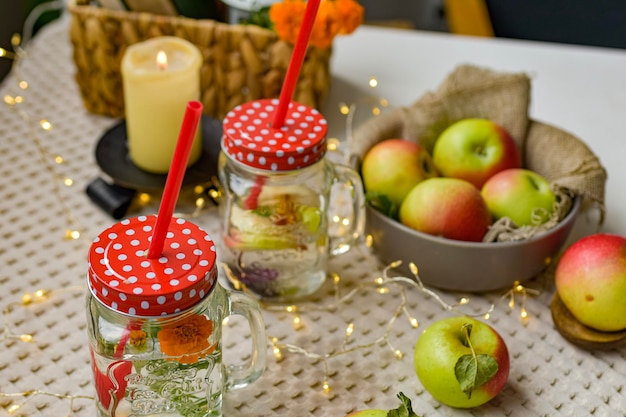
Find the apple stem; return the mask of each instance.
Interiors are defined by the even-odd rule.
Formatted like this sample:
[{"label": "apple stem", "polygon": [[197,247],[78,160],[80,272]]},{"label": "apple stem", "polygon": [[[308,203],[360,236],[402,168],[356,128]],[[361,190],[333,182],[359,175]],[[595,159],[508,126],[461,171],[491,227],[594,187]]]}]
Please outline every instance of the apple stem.
[{"label": "apple stem", "polygon": [[477,356],[470,339],[470,336],[472,328],[472,324],[468,323],[464,323],[462,326],[462,329],[464,333],[466,338],[467,346],[469,347],[473,357],[476,362],[477,360]]}]

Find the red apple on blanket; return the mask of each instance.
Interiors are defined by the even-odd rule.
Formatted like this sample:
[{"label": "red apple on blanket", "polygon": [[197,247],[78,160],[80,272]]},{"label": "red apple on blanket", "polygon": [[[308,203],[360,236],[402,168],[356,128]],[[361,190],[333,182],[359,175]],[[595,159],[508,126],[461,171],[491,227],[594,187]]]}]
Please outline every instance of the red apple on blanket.
[{"label": "red apple on blanket", "polygon": [[567,249],[559,261],[555,273],[556,290],[563,303],[576,319],[585,325],[600,331],[618,331],[626,329],[626,238],[615,234],[598,233],[578,240]]},{"label": "red apple on blanket", "polygon": [[365,154],[361,168],[361,173],[365,189],[370,199],[375,194],[388,198],[398,208],[406,195],[415,185],[423,180],[437,175],[429,152],[422,146],[410,141],[402,139],[388,139],[376,144]]},{"label": "red apple on blanket", "polygon": [[462,179],[438,177],[425,180],[416,185],[405,198],[400,208],[399,215],[400,222],[406,226],[421,232],[451,239],[467,241],[481,241],[486,233],[491,222],[491,215],[478,189],[468,182]]},{"label": "red apple on blanket", "polygon": [[508,379],[510,364],[508,349],[503,339],[493,327],[476,319],[461,316],[442,319],[430,325],[419,338],[414,348],[414,364],[417,375],[424,388],[439,402],[455,408],[470,408],[479,406],[489,401],[502,391]]},{"label": "red apple on blanket", "polygon": [[511,168],[520,168],[522,164],[520,151],[510,134],[503,128],[490,120],[477,118],[470,118],[461,120],[451,125],[443,131],[434,144],[433,155],[433,161],[441,176],[460,178],[470,182],[480,189],[488,178],[503,170]]},{"label": "red apple on blanket", "polygon": [[495,220],[504,217],[510,218],[517,226],[534,225],[540,225],[549,220],[553,213],[556,197],[548,181],[536,172],[522,168],[518,169],[508,169],[500,172],[489,178],[482,188],[481,193],[487,205]]}]

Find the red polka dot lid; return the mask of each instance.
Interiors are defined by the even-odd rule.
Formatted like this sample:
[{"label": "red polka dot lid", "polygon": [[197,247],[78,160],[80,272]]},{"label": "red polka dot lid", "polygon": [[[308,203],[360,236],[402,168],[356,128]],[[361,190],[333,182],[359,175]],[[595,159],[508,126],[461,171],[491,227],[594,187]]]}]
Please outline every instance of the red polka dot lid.
[{"label": "red polka dot lid", "polygon": [[119,222],[102,232],[91,245],[88,256],[89,270],[88,283],[90,291],[102,303],[119,312],[135,316],[152,317],[176,313],[194,306],[211,292],[217,280],[216,255],[215,245],[206,232],[194,224],[182,219],[173,218],[166,237],[162,256],[156,259],[150,259],[146,257],[157,216],[140,216]]},{"label": "red polka dot lid", "polygon": [[236,107],[227,114],[223,122],[222,150],[232,159],[249,167],[272,171],[291,171],[311,165],[325,156],[326,146],[327,122],[318,111],[305,105],[294,102],[289,103],[283,126],[277,129],[271,126],[278,104],[278,99],[262,99],[245,103]]}]

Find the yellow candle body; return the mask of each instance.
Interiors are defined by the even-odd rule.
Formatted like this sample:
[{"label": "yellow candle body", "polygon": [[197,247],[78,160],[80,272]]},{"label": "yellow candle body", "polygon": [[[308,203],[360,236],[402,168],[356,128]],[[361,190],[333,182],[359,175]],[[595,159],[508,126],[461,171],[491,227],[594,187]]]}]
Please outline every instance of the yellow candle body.
[{"label": "yellow candle body", "polygon": [[[129,155],[134,164],[143,170],[154,173],[168,173],[188,101],[200,99],[200,69],[202,62],[202,55],[197,47],[184,39],[166,36],[154,38],[131,45],[127,48],[122,59],[121,68],[123,83]],[[199,127],[190,153],[188,166],[197,161],[202,151],[201,128]],[[167,59],[167,65],[161,66],[156,62],[159,51],[165,52]]]}]

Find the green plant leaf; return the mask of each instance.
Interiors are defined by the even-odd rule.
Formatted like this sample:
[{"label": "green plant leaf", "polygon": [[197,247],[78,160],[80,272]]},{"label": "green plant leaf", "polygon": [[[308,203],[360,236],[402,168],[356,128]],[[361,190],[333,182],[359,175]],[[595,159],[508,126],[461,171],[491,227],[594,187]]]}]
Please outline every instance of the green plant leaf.
[{"label": "green plant leaf", "polygon": [[387,216],[395,220],[398,220],[398,212],[399,208],[385,195],[377,192],[368,191],[366,194],[366,200],[373,208]]},{"label": "green plant leaf", "polygon": [[399,408],[388,411],[387,417],[420,417],[413,412],[411,401],[407,396],[401,392],[396,395],[401,400],[401,405]]},{"label": "green plant leaf", "polygon": [[461,328],[465,335],[465,345],[471,349],[471,354],[461,356],[455,365],[455,376],[460,385],[461,390],[467,394],[468,398],[471,398],[472,391],[492,379],[498,370],[498,364],[493,356],[486,354],[476,354],[474,347],[472,345],[470,337],[472,329],[471,323],[464,323]]},{"label": "green plant leaf", "polygon": [[470,399],[472,391],[492,379],[498,370],[498,364],[493,356],[486,354],[473,355],[468,354],[460,357],[455,366],[455,375],[460,384],[461,390],[467,394]]}]

